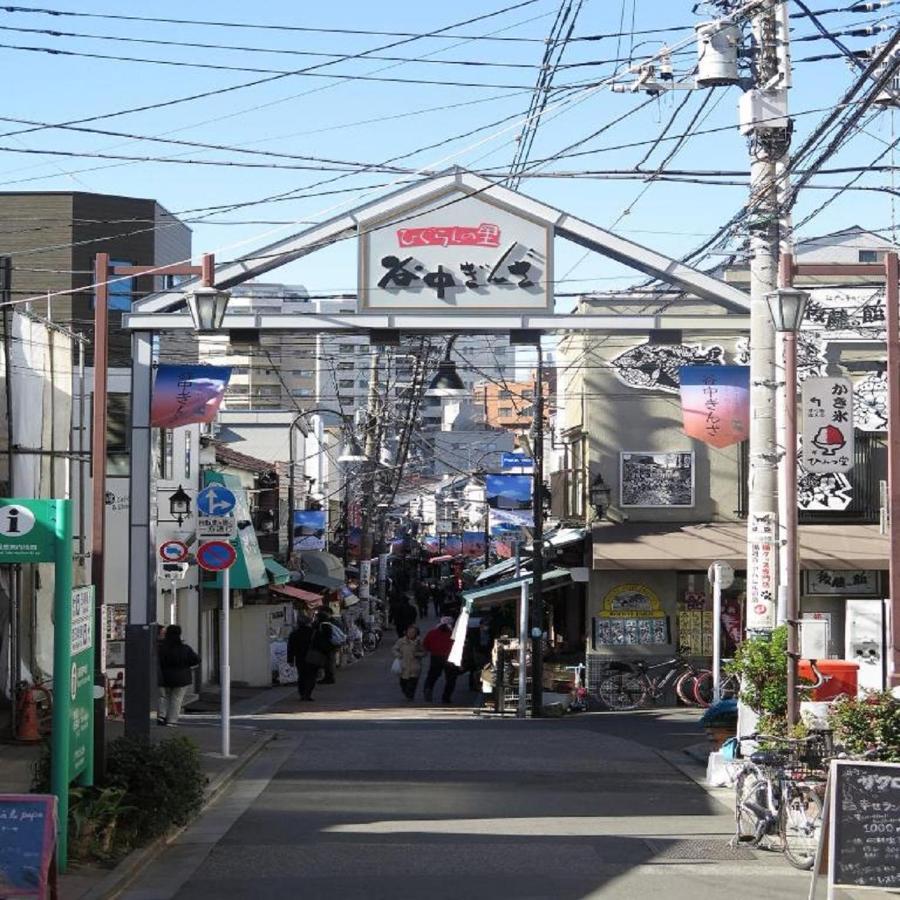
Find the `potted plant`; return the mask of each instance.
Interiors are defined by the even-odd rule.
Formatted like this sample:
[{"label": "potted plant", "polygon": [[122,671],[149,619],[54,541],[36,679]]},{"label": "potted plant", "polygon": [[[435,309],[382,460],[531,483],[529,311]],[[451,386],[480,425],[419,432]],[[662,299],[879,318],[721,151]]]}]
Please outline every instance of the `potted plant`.
[{"label": "potted plant", "polygon": [[787,627],[783,625],[774,629],[769,635],[750,638],[741,643],[737,649],[734,660],[726,666],[726,671],[738,675],[740,679],[740,700],[756,713],[759,718],[759,729],[762,733],[784,735],[787,731]]}]

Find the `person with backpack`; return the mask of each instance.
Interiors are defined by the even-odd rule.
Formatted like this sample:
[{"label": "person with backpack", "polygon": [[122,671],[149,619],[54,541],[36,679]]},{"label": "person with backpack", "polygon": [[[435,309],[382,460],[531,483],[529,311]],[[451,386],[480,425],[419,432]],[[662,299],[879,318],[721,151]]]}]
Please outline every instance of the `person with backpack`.
[{"label": "person with backpack", "polygon": [[161,692],[157,724],[163,726],[177,726],[184,698],[193,682],[192,669],[200,665],[200,659],[194,650],[181,640],[182,630],[179,625],[169,625],[158,648],[158,664]]},{"label": "person with backpack", "polygon": [[340,629],[326,609],[321,609],[316,617],[316,627],[313,639],[313,647],[324,655],[325,661],[322,666],[324,673],[323,678],[319,680],[318,684],[333,684],[337,681],[335,677],[336,667],[336,656],[339,649],[347,640],[345,633]]}]

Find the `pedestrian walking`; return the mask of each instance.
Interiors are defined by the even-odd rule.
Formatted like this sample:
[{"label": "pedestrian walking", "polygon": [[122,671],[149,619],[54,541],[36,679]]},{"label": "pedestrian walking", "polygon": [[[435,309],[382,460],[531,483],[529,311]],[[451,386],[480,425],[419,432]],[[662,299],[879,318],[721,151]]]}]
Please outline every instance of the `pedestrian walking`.
[{"label": "pedestrian walking", "polygon": [[394,614],[394,622],[398,638],[402,638],[406,633],[408,627],[416,623],[418,615],[416,609],[410,602],[408,598],[403,598],[401,604],[396,607]]},{"label": "pedestrian walking", "polygon": [[417,582],[415,589],[415,601],[419,616],[419,620],[422,621],[427,618],[430,598],[430,593],[427,585],[422,582]]},{"label": "pedestrian walking", "polygon": [[430,664],[424,687],[424,700],[432,702],[434,686],[443,674],[444,680],[442,699],[443,703],[448,704],[452,703],[452,697],[458,674],[458,668],[448,660],[453,644],[452,634],[453,620],[448,617],[443,617],[437,626],[427,633],[423,642],[423,647],[430,655]]},{"label": "pedestrian walking", "polygon": [[316,682],[317,674],[320,667],[320,657],[314,653],[310,655],[314,630],[313,624],[307,615],[301,614],[295,627],[289,637],[287,647],[287,660],[288,664],[295,666],[298,672],[298,691],[300,700],[309,702],[313,700],[312,695]]},{"label": "pedestrian walking", "polygon": [[419,637],[419,630],[417,626],[411,624],[406,630],[405,635],[396,641],[392,649],[395,661],[399,663],[399,677],[401,689],[405,697],[410,701],[414,700],[415,694],[422,668],[422,660],[426,653]]},{"label": "pedestrian walking", "polygon": [[192,669],[200,664],[200,659],[194,650],[181,640],[182,630],[179,625],[170,625],[166,628],[164,637],[159,647],[159,667],[161,692],[157,723],[163,726],[177,726],[184,698],[193,681]]},{"label": "pedestrian walking", "polygon": [[435,616],[439,617],[443,615],[442,608],[444,600],[444,592],[437,582],[431,584],[431,598]]},{"label": "pedestrian walking", "polygon": [[318,684],[335,684],[336,658],[340,648],[347,641],[346,634],[339,627],[327,610],[321,609],[316,617],[316,626],[312,645],[324,655],[325,660],[322,666],[324,673],[323,678],[319,680]]}]

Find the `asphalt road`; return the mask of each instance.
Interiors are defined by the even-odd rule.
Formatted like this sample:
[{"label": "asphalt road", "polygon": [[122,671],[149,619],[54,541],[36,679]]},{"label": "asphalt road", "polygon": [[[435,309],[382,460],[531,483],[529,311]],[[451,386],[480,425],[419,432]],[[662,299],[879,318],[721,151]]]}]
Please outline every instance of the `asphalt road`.
[{"label": "asphalt road", "polygon": [[470,708],[406,703],[388,672],[389,656],[385,650],[338,674],[338,685],[320,687],[313,705],[289,698],[251,721],[279,730],[279,738],[247,767],[233,787],[168,850],[124,897],[134,900],[177,897],[186,900],[286,897],[345,900],[384,898],[562,900],[581,898],[703,898],[784,900],[806,896],[808,876],[794,871],[776,854],[728,848],[733,815],[657,752],[698,741],[699,731],[691,714],[580,715],[558,720],[501,720],[475,717]]}]

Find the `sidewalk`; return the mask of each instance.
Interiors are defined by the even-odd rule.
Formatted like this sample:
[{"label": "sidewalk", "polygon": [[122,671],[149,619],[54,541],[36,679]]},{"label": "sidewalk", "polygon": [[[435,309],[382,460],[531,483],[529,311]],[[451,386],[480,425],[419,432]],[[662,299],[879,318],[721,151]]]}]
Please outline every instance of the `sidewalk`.
[{"label": "sidewalk", "polygon": [[[271,731],[263,731],[251,725],[231,722],[231,755],[227,760],[221,756],[221,729],[215,715],[210,712],[196,716],[184,714],[177,728],[164,728],[151,724],[151,739],[155,742],[176,736],[186,736],[200,749],[202,769],[207,779],[205,806],[212,802],[231,781],[276,734]],[[73,863],[60,879],[60,900],[100,900],[121,890],[166,846],[171,837],[160,839],[128,855],[114,869]],[[0,743],[0,793],[30,793],[33,767],[41,753],[41,745]],[[277,701],[287,691],[286,687],[251,691],[245,688],[235,692],[239,698],[232,708],[233,715],[252,714]],[[125,732],[122,721],[107,720],[108,739],[113,740]]]}]

